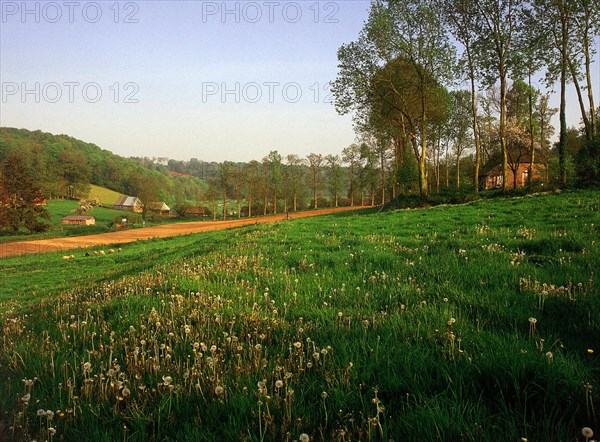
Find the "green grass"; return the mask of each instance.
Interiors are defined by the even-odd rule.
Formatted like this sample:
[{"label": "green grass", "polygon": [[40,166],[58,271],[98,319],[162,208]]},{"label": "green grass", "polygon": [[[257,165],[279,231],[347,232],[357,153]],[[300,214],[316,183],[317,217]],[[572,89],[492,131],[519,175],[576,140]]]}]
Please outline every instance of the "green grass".
[{"label": "green grass", "polygon": [[[57,440],[235,440],[264,441],[297,440],[303,432],[313,440],[474,440],[582,441],[581,427],[588,426],[600,432],[598,390],[600,386],[600,292],[597,281],[600,258],[600,192],[591,191],[476,202],[466,205],[362,215],[348,213],[126,245],[120,254],[84,257],[80,250],[74,260],[62,261],[64,252],[0,259],[0,432],[10,440],[47,439],[52,426]],[[53,418],[36,415],[37,409],[54,411]]]},{"label": "green grass", "polygon": [[112,206],[122,194],[112,190],[92,184],[90,186],[90,192],[87,198],[90,199],[98,198],[102,205]]}]

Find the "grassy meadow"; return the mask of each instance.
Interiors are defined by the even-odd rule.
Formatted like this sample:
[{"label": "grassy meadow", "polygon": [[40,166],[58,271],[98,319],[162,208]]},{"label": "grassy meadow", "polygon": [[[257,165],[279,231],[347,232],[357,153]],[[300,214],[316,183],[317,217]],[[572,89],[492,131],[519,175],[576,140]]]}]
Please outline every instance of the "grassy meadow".
[{"label": "grassy meadow", "polygon": [[74,260],[62,261],[63,252],[0,259],[0,432],[2,440],[192,441],[484,441],[586,441],[581,428],[588,427],[600,434],[600,289],[600,191],[578,191],[415,210],[338,214],[125,245],[122,253],[86,257],[78,250]]}]

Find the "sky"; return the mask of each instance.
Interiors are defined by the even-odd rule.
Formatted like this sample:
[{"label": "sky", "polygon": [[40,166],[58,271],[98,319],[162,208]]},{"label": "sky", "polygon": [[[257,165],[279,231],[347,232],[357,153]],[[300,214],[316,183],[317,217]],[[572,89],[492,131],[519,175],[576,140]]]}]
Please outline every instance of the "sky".
[{"label": "sky", "polygon": [[[124,156],[166,157],[181,160],[196,158],[206,161],[245,161],[260,159],[274,149],[285,155],[295,153],[304,156],[312,152],[337,154],[355,140],[351,117],[337,115],[327,84],[337,76],[337,51],[340,46],[356,39],[368,14],[369,0],[317,1],[53,1],[0,1],[2,16],[0,20],[0,125],[70,135]],[[569,95],[569,125],[576,125],[581,117],[573,91]],[[600,101],[600,69],[597,62],[594,66],[595,96]],[[559,106],[555,95],[552,105]]]}]

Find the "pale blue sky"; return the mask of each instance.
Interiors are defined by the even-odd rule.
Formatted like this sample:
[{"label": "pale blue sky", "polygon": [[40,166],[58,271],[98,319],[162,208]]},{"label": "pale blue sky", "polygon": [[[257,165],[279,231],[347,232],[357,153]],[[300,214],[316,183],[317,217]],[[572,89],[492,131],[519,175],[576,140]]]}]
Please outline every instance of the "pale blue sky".
[{"label": "pale blue sky", "polygon": [[[209,161],[260,159],[271,150],[305,155],[311,152],[338,153],[355,139],[350,117],[338,116],[328,98],[327,85],[337,74],[337,48],[356,38],[368,13],[369,0],[327,2],[305,1],[210,2],[192,1],[79,2],[71,7],[62,2],[27,2],[25,12],[23,2],[1,0],[3,17],[0,21],[0,74],[3,96],[0,106],[0,125],[71,135],[125,156],[165,156],[177,159],[197,158]],[[570,106],[571,124],[579,122],[579,110],[574,101]],[[596,63],[595,75],[600,85],[600,71]],[[23,98],[23,86],[33,91]]]}]

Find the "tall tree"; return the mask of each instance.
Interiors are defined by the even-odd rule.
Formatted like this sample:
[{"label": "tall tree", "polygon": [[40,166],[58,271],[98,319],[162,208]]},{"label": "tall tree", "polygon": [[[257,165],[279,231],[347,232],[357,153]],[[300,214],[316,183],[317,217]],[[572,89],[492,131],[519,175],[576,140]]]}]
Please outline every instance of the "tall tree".
[{"label": "tall tree", "polygon": [[[471,103],[471,95],[469,91],[461,90],[451,92],[452,104],[450,113],[449,130],[451,135],[456,162],[456,187],[460,190],[460,159],[465,150],[472,146],[472,141],[470,129],[472,124]],[[478,182],[475,182],[475,187],[478,188]]]},{"label": "tall tree", "polygon": [[341,161],[339,155],[327,155],[325,158],[328,167],[328,171],[327,175],[330,191],[333,196],[334,200],[334,207],[338,207],[339,203],[339,193],[341,189],[343,181],[343,173],[340,162]]},{"label": "tall tree", "polygon": [[227,220],[227,206],[230,183],[231,183],[233,167],[233,163],[226,161],[219,165],[217,172],[218,186],[221,193],[223,205],[222,208],[222,220]]},{"label": "tall tree", "polygon": [[[588,97],[589,108],[587,110],[582,104],[582,116],[585,125],[586,119],[586,114],[588,114],[588,126],[586,129],[586,136],[589,142],[598,139],[598,123],[595,109],[591,69],[591,65],[593,61],[593,57],[596,53],[595,46],[595,40],[600,34],[600,3],[596,0],[575,0],[575,8],[573,17],[575,24],[574,28],[576,36],[576,43],[574,60],[571,64],[572,68],[573,81],[577,81],[577,76],[579,69],[578,65],[583,64],[584,70],[584,75]],[[579,103],[583,102],[581,95]]]},{"label": "tall tree", "polygon": [[361,199],[364,203],[364,190],[366,189],[369,193],[371,206],[375,206],[375,194],[377,183],[377,164],[378,160],[373,148],[376,141],[374,138],[365,138],[360,147],[361,158],[363,163],[361,170]]},{"label": "tall tree", "polygon": [[538,35],[547,37],[546,51],[547,79],[550,84],[554,83],[558,77],[560,84],[560,109],[559,113],[560,123],[560,129],[558,149],[559,157],[560,181],[562,185],[567,185],[567,151],[568,131],[566,119],[566,91],[568,76],[574,8],[574,0],[532,0],[532,9],[535,20],[531,22]]},{"label": "tall tree", "polygon": [[419,165],[420,194],[423,199],[427,198],[428,191],[426,162],[427,158],[427,131],[432,105],[432,98],[440,88],[440,84],[452,77],[454,72],[455,52],[442,23],[439,4],[433,0],[419,1],[394,1],[374,0],[369,17],[357,41],[341,47],[338,54],[340,72],[333,86],[336,108],[340,113],[355,112],[359,119],[366,120],[374,113],[382,115],[401,133],[401,127],[408,134]]},{"label": "tall tree", "polygon": [[49,214],[45,207],[39,203],[46,198],[35,178],[35,174],[28,166],[24,153],[16,151],[10,151],[0,164],[0,229],[7,228],[16,233],[20,228],[24,228],[31,232],[39,232],[47,230],[50,226],[39,219],[50,219]]},{"label": "tall tree", "polygon": [[294,212],[297,212],[298,198],[299,194],[302,189],[303,167],[302,169],[303,162],[301,158],[296,154],[290,154],[286,156],[287,166],[287,178],[289,189],[291,193],[292,199],[292,207]]},{"label": "tall tree", "polygon": [[483,76],[484,83],[490,86],[499,81],[500,86],[500,111],[499,132],[502,155],[503,185],[503,190],[506,191],[508,174],[506,132],[506,96],[508,88],[508,77],[511,70],[515,68],[516,61],[514,49],[516,37],[521,23],[523,0],[481,0],[475,2],[476,8],[475,45],[476,53]]},{"label": "tall tree", "polygon": [[238,219],[241,219],[242,212],[241,207],[246,180],[245,170],[241,164],[233,164],[231,172],[231,186],[233,194],[237,204],[237,213]]},{"label": "tall tree", "polygon": [[268,174],[268,186],[273,197],[273,214],[276,215],[278,208],[278,197],[282,183],[282,156],[276,151],[271,151],[263,160],[263,164],[266,166]]},{"label": "tall tree", "polygon": [[469,80],[471,88],[471,104],[472,126],[475,149],[474,176],[475,191],[479,192],[479,171],[481,163],[481,143],[479,133],[479,129],[477,89],[476,85],[477,79],[476,50],[475,46],[476,40],[477,19],[476,15],[477,9],[476,4],[476,0],[444,0],[443,4],[447,19],[452,33],[457,40],[464,48],[462,64],[464,66],[463,73]]},{"label": "tall tree", "polygon": [[348,194],[351,206],[355,206],[355,194],[358,187],[358,175],[361,165],[360,146],[356,144],[353,144],[343,149],[342,154],[342,159],[348,166]]},{"label": "tall tree", "polygon": [[254,202],[262,193],[263,184],[262,169],[261,165],[257,160],[252,160],[244,166],[244,174],[247,180],[246,189],[246,196],[248,204],[248,216],[252,218],[252,211]]},{"label": "tall tree", "polygon": [[542,95],[537,105],[536,114],[538,118],[538,122],[540,134],[540,144],[541,162],[544,166],[545,181],[548,182],[549,150],[550,152],[550,138],[554,133],[554,128],[551,123],[552,117],[557,113],[558,109],[550,107],[549,102],[551,96],[547,95]]},{"label": "tall tree", "polygon": [[311,153],[307,157],[307,163],[310,173],[310,183],[312,191],[313,197],[313,208],[316,209],[318,208],[318,191],[320,187],[321,181],[321,177],[322,169],[324,162],[324,157],[320,154]]}]

